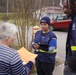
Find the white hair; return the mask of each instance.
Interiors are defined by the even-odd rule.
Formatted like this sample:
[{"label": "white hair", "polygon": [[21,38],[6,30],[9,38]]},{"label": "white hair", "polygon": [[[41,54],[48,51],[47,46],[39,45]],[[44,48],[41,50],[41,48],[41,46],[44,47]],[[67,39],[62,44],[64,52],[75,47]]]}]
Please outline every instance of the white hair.
[{"label": "white hair", "polygon": [[11,23],[7,22],[0,22],[0,39],[4,39],[9,36],[14,37],[14,36],[18,31],[17,26]]}]

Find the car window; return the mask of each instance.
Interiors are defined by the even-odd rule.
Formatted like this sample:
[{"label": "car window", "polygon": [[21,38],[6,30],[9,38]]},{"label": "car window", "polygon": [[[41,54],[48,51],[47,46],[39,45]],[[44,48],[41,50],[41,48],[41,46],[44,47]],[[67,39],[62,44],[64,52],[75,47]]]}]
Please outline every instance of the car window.
[{"label": "car window", "polygon": [[63,16],[59,16],[54,20],[61,21],[59,20],[64,20],[71,19],[71,17]]},{"label": "car window", "polygon": [[63,20],[71,19],[71,17],[64,16]]},{"label": "car window", "polygon": [[63,16],[60,16],[56,19],[59,20],[63,20]]},{"label": "car window", "polygon": [[65,20],[69,18],[67,16],[63,16],[63,20]]}]

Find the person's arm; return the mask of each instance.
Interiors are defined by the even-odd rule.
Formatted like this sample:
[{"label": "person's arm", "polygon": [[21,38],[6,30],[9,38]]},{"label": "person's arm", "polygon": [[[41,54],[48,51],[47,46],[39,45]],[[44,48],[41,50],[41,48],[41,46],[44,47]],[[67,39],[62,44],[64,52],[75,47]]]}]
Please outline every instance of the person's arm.
[{"label": "person's arm", "polygon": [[49,43],[49,47],[48,51],[52,53],[56,53],[57,51],[56,52],[57,43],[57,39],[56,38],[52,38]]},{"label": "person's arm", "polygon": [[38,32],[36,32],[34,38],[33,42],[32,43],[32,47],[35,49],[34,45],[37,44],[36,40]]},{"label": "person's arm", "polygon": [[15,53],[10,62],[11,62],[11,68],[13,75],[28,75],[28,74],[32,68],[33,66],[33,62],[30,61],[25,65],[22,64],[22,61],[19,56],[18,53]]},{"label": "person's arm", "polygon": [[[75,25],[75,28],[72,28],[72,35],[71,36],[72,37],[72,43],[73,45],[71,46],[71,48],[73,52],[75,50],[76,51],[76,25]],[[73,26],[74,27],[74,26]],[[73,30],[74,29],[74,30]]]},{"label": "person's arm", "polygon": [[39,46],[41,47],[38,47],[42,50],[47,51],[51,53],[56,53],[57,51],[56,52],[57,43],[57,39],[56,38],[52,38],[51,40],[50,38],[49,44],[44,44]]},{"label": "person's arm", "polygon": [[69,60],[71,56],[70,57],[69,51],[65,56],[65,60],[64,65],[66,66],[67,65]]},{"label": "person's arm", "polygon": [[36,43],[36,37],[38,37],[37,34],[38,34],[37,31],[34,37],[34,39],[32,43],[32,47],[33,47],[35,55],[36,54],[38,54],[39,45]]}]

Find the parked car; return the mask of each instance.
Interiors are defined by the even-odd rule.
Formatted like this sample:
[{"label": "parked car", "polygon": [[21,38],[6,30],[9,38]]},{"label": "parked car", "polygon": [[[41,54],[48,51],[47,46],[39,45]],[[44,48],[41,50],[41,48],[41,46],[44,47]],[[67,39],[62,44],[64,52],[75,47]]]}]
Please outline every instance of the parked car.
[{"label": "parked car", "polygon": [[69,25],[71,21],[71,18],[66,17],[68,16],[61,15],[63,16],[57,16],[57,18],[51,21],[51,26],[52,30],[59,29],[68,29]]}]

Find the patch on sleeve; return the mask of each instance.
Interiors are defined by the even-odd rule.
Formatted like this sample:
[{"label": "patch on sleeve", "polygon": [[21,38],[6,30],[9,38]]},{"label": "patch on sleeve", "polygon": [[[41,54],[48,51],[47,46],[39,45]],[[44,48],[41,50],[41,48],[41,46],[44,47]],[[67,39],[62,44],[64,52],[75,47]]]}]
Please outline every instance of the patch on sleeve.
[{"label": "patch on sleeve", "polygon": [[76,24],[74,23],[73,22],[72,30],[75,30],[76,28]]}]

